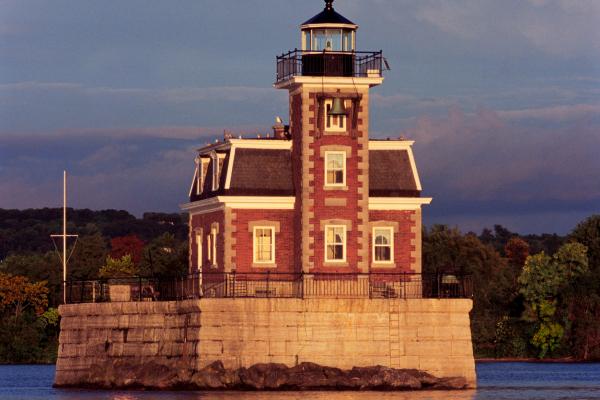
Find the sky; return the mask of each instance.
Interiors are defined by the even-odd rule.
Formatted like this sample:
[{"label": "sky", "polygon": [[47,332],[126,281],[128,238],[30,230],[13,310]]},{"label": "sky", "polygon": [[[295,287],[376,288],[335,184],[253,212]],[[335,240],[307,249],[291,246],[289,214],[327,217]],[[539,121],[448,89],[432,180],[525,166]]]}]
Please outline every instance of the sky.
[{"label": "sky", "polygon": [[[222,136],[224,130],[248,136],[270,132],[276,115],[288,119],[287,93],[273,88],[276,55],[300,46],[299,24],[321,11],[324,4],[321,0],[183,0],[175,1],[139,0],[0,0],[0,208],[56,207],[62,205],[62,170],[69,170],[69,205],[76,208],[125,209],[139,216],[146,211],[176,212],[185,201],[193,173],[195,149]],[[335,10],[358,24],[357,50],[382,50],[392,69],[386,72],[384,84],[372,89],[370,108],[370,136],[379,138],[403,136],[415,141],[414,150],[425,195],[434,199],[424,210],[424,224],[440,223],[478,232],[497,223],[519,233],[568,233],[578,222],[600,210],[600,0],[336,0]]]}]

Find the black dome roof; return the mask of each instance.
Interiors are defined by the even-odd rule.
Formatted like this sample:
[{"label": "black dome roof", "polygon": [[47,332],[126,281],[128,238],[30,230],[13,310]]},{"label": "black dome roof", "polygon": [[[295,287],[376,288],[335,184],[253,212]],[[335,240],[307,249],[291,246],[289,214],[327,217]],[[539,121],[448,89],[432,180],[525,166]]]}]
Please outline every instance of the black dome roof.
[{"label": "black dome roof", "polygon": [[333,0],[325,0],[326,6],[324,10],[310,19],[304,22],[302,25],[317,24],[329,24],[327,23],[336,24],[341,24],[356,25],[354,23],[335,11],[332,6]]}]

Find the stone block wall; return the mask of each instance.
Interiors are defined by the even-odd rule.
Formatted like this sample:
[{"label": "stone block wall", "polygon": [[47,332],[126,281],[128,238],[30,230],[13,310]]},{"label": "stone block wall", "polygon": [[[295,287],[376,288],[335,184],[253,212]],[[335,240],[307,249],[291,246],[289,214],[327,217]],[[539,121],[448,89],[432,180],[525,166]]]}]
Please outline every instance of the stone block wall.
[{"label": "stone block wall", "polygon": [[59,310],[61,317],[61,327],[55,381],[56,385],[66,385],[75,384],[82,381],[82,377],[86,377],[94,374],[94,368],[107,365],[109,361],[126,360],[142,363],[152,360],[161,363],[172,364],[172,360],[177,360],[182,365],[188,365],[193,369],[197,363],[200,322],[200,302],[191,300],[178,302],[121,302],[60,305]]},{"label": "stone block wall", "polygon": [[218,359],[228,368],[248,367],[256,363],[275,362],[292,366],[305,361],[341,368],[380,365],[396,368],[412,368],[427,371],[439,377],[463,376],[475,387],[475,370],[471,340],[469,313],[472,306],[472,300],[460,299],[206,299],[177,302],[117,303],[70,305],[59,307],[62,318],[56,383],[63,384],[80,381],[96,365],[101,365],[107,361],[123,359],[171,363],[175,360],[192,369],[198,369]]}]

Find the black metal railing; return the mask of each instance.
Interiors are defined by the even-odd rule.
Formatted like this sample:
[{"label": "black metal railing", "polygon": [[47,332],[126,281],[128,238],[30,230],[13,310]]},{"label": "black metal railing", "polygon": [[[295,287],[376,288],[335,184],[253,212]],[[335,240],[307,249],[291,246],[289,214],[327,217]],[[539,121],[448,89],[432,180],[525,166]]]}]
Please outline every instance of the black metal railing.
[{"label": "black metal railing", "polygon": [[304,51],[296,49],[276,57],[277,63],[276,82],[283,81],[295,76],[331,76],[354,77],[381,77],[386,64],[383,57],[382,51],[362,52],[357,52],[323,51],[319,52],[311,51]]},{"label": "black metal railing", "polygon": [[467,275],[397,273],[287,273],[267,272],[235,273],[211,272],[174,278],[146,278],[142,277],[118,278],[90,281],[68,281],[65,286],[67,303],[78,303],[128,301],[165,301],[207,298],[372,298],[395,299],[436,298],[471,298],[473,293],[472,277]]}]

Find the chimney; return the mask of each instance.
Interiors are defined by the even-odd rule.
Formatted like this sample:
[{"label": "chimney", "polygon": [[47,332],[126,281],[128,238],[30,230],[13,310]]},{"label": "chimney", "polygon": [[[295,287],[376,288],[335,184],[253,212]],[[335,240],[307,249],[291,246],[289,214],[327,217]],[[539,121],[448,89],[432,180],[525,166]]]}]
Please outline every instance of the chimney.
[{"label": "chimney", "polygon": [[276,117],[275,121],[275,125],[273,125],[273,131],[274,135],[273,135],[275,139],[286,139],[286,128],[282,121],[281,117]]}]

